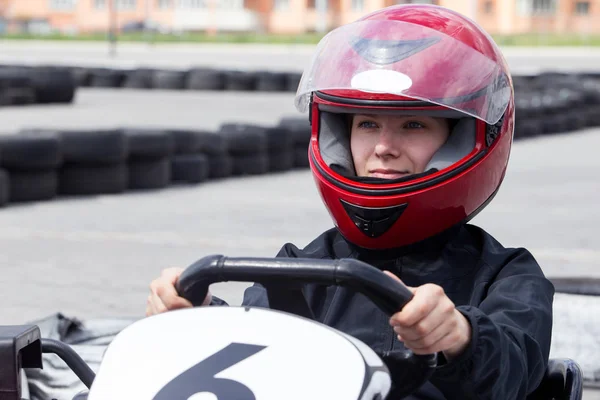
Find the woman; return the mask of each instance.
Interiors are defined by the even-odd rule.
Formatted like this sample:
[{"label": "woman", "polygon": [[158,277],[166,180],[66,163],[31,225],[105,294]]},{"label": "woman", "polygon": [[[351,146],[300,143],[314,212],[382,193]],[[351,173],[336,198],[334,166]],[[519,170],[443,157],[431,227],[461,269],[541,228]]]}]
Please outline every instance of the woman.
[{"label": "woman", "polygon": [[[295,101],[299,111],[308,111],[313,132],[309,152],[311,170],[324,203],[336,225],[302,249],[286,243],[277,256],[327,259],[354,258],[367,262],[406,284],[415,293],[411,302],[389,319],[363,296],[347,288],[306,285],[303,292],[317,320],[360,339],[379,353],[406,347],[418,354],[438,353],[439,361],[434,375],[410,398],[419,399],[524,399],[539,385],[546,369],[550,347],[554,289],[531,254],[526,249],[505,248],[482,229],[468,223],[497,193],[506,172],[514,130],[514,91],[506,62],[496,44],[478,25],[459,14],[442,7],[417,4],[384,8],[329,33],[319,44],[309,68],[304,72]],[[192,306],[178,295],[173,287],[182,269],[169,269],[151,283],[146,315]],[[269,307],[265,289],[256,284],[246,290],[243,305]],[[204,304],[226,304],[208,295]]]}]

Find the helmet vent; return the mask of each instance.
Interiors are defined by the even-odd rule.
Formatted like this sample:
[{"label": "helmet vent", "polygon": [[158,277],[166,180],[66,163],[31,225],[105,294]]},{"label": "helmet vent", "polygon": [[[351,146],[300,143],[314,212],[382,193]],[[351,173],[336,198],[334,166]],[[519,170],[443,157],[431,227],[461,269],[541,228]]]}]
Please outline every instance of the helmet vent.
[{"label": "helmet vent", "polygon": [[353,222],[362,233],[371,238],[375,238],[385,233],[395,223],[405,210],[408,205],[407,203],[402,204],[397,206],[377,208],[369,207],[363,207],[349,203],[340,199],[342,205]]}]

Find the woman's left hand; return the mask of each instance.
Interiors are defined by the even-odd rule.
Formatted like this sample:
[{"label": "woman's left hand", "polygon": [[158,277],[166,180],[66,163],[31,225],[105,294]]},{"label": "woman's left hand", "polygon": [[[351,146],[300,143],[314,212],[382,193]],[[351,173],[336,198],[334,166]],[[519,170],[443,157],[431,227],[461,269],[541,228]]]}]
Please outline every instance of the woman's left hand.
[{"label": "woman's left hand", "polygon": [[[404,343],[406,347],[416,354],[432,354],[442,351],[449,362],[460,354],[466,349],[471,340],[472,328],[466,317],[456,309],[454,304],[446,295],[442,287],[434,284],[426,284],[415,288],[408,287],[413,293],[414,297],[405,306],[402,311],[396,313],[390,319],[390,324],[398,335],[398,339]],[[400,278],[388,271],[384,272],[390,276],[401,282]]]}]

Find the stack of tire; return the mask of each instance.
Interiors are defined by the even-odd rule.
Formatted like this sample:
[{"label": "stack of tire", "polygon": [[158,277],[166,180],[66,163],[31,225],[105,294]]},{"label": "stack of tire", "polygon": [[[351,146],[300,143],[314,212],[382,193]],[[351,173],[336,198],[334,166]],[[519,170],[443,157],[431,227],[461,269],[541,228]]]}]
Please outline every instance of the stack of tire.
[{"label": "stack of tire", "polygon": [[120,129],[105,129],[89,131],[80,130],[62,131],[58,135],[62,143],[63,153],[63,163],[60,168],[59,181],[59,195],[78,196],[122,193],[128,189],[129,177],[128,161],[129,157],[129,144],[126,136]]},{"label": "stack of tire", "polygon": [[7,68],[2,68],[0,71],[0,106],[20,105],[35,104],[35,91],[30,77],[23,71],[19,71],[15,69]]},{"label": "stack of tire", "polygon": [[171,157],[174,152],[174,141],[172,136],[167,132],[162,130],[127,128],[122,130],[127,139],[128,154],[127,158],[128,170],[128,189],[133,190],[147,190],[164,188],[170,185],[171,179]]},{"label": "stack of tire", "polygon": [[169,131],[173,139],[175,146],[174,154],[171,159],[172,177],[172,182],[186,184],[191,184],[200,183],[210,179],[221,179],[231,176],[233,172],[233,161],[228,152],[224,138],[212,132],[204,131],[195,131],[179,129],[174,129]]},{"label": "stack of tire", "polygon": [[229,91],[292,92],[296,91],[301,77],[301,72],[251,71],[228,69],[221,70],[207,67],[197,67],[186,70],[158,69],[154,68],[120,69],[114,69],[102,67],[71,67],[77,86],[83,87],[149,89]]},{"label": "stack of tire", "polygon": [[58,193],[58,173],[63,161],[62,144],[56,135],[33,134],[29,136],[26,131],[24,135],[0,136],[0,204],[49,200],[55,197]]},{"label": "stack of tire", "polygon": [[279,122],[278,126],[286,132],[286,136],[290,137],[291,142],[295,168],[306,168],[309,166],[308,153],[308,147],[310,142],[311,132],[311,127],[308,118],[288,117],[284,117]]},{"label": "stack of tire", "polygon": [[518,76],[514,78],[515,88],[516,116],[515,139],[527,138],[542,135],[571,132],[579,130],[587,127],[600,126],[600,82],[596,77],[577,74],[569,74],[557,72],[546,72],[535,76]]},{"label": "stack of tire", "polygon": [[264,174],[269,171],[268,141],[265,127],[251,124],[229,123],[221,125],[218,134],[225,140],[227,150],[233,162],[232,176],[256,175]]},{"label": "stack of tire", "polygon": [[72,103],[76,90],[76,81],[70,69],[65,67],[24,67],[2,66],[0,69],[0,106],[36,104],[63,103]]}]

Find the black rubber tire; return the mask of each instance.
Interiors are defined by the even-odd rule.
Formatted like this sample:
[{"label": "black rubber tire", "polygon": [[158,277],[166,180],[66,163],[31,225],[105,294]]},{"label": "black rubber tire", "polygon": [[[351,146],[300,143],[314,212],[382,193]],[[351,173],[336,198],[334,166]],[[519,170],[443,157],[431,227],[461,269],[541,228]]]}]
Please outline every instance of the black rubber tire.
[{"label": "black rubber tire", "polygon": [[234,123],[228,123],[221,125],[219,134],[226,140],[228,152],[233,155],[243,155],[259,153],[266,153],[268,149],[267,137],[265,128],[257,125]]},{"label": "black rubber tire", "polygon": [[567,114],[567,125],[569,131],[577,131],[583,129],[587,126],[588,116],[585,110],[578,107],[571,112]]},{"label": "black rubber tire", "polygon": [[140,89],[151,89],[153,84],[153,76],[156,70],[145,68],[141,68],[126,72],[122,85],[123,88]]},{"label": "black rubber tire", "polygon": [[254,72],[244,71],[224,71],[224,89],[230,91],[254,91],[256,88],[256,75]]},{"label": "black rubber tire", "polygon": [[169,132],[173,138],[174,142],[174,150],[175,154],[192,154],[201,153],[213,155],[219,155],[227,152],[227,144],[225,138],[217,133],[206,131],[199,131],[180,129],[171,129]]},{"label": "black rubber tire", "polygon": [[185,154],[183,155],[176,155],[171,160],[171,180],[174,182],[199,183],[208,180],[209,176],[209,160],[207,156],[202,154]]},{"label": "black rubber tire", "polygon": [[152,87],[156,89],[182,90],[186,88],[187,77],[188,71],[168,70],[156,70],[153,75],[152,83]]},{"label": "black rubber tire", "polygon": [[295,164],[295,155],[293,149],[287,149],[281,151],[269,153],[268,157],[269,159],[269,172],[280,172],[290,170],[294,168]]},{"label": "black rubber tire", "polygon": [[64,67],[39,67],[31,70],[31,78],[36,98],[36,103],[72,103],[74,99],[77,87],[75,79],[71,70]]},{"label": "black rubber tire", "polygon": [[200,140],[199,135],[195,132],[191,130],[179,129],[171,129],[168,131],[171,136],[174,144],[174,154],[190,154],[197,153],[200,146]]},{"label": "black rubber tire", "polygon": [[228,151],[228,143],[225,137],[219,134],[214,132],[204,131],[197,131],[196,133],[198,144],[197,152],[213,156],[218,156],[222,154],[226,154]]},{"label": "black rubber tire", "polygon": [[7,171],[3,169],[0,169],[0,207],[4,207],[9,201],[10,194],[9,191],[9,175]]},{"label": "black rubber tire", "polygon": [[296,146],[294,149],[294,167],[297,168],[301,169],[308,168],[310,164],[309,165],[308,154],[308,146],[304,147],[305,146]]},{"label": "black rubber tire", "polygon": [[9,199],[10,203],[37,201],[52,199],[58,195],[58,174],[57,170],[51,170],[47,171],[39,171],[31,172],[9,171]]},{"label": "black rubber tire", "polygon": [[0,106],[18,106],[34,104],[36,103],[35,92],[32,87],[3,87],[1,82],[0,85]]},{"label": "black rubber tire", "polygon": [[141,159],[148,158],[153,159],[167,157],[174,153],[175,145],[173,137],[169,132],[161,130],[146,129],[140,128],[124,128],[123,132],[127,138],[129,155],[129,159]]},{"label": "black rubber tire", "polygon": [[75,85],[78,87],[89,87],[91,82],[92,75],[89,69],[84,67],[71,67],[71,72],[74,78]]},{"label": "black rubber tire", "polygon": [[302,73],[300,72],[291,72],[287,74],[286,81],[286,90],[290,92],[296,92],[300,83],[302,77]]},{"label": "black rubber tire", "polygon": [[36,102],[35,91],[30,77],[29,68],[22,69],[17,69],[14,67],[6,67],[1,69],[0,70],[0,106],[5,105],[9,106],[14,105],[22,105],[33,104]]},{"label": "black rubber tire", "polygon": [[265,133],[267,140],[267,146],[268,152],[285,151],[291,151],[294,146],[294,139],[287,129],[277,126],[273,127],[269,127],[265,128]]},{"label": "black rubber tire", "polygon": [[94,68],[90,70],[90,79],[89,86],[99,88],[120,88],[125,78],[126,71],[110,69],[108,68]]},{"label": "black rubber tire", "polygon": [[571,278],[549,278],[555,287],[556,292],[559,293],[583,295],[600,296],[600,278],[585,277],[583,278]]},{"label": "black rubber tire", "polygon": [[256,91],[267,92],[281,92],[287,90],[287,74],[278,72],[261,71],[256,73]]},{"label": "black rubber tire", "polygon": [[287,129],[289,134],[292,136],[295,147],[300,145],[304,146],[309,144],[311,135],[311,127],[310,123],[307,118],[291,117],[283,117],[279,122],[278,126]]},{"label": "black rubber tire", "polygon": [[[12,90],[8,93],[4,92],[4,96],[8,98],[8,105],[16,106],[20,106],[36,104],[37,100],[35,96],[35,92],[33,88],[23,88],[25,89]],[[1,91],[0,92],[0,96],[2,96]]]},{"label": "black rubber tire", "polygon": [[585,109],[585,113],[588,127],[596,127],[600,126],[600,105],[591,105]]},{"label": "black rubber tire", "polygon": [[188,75],[186,84],[186,88],[190,90],[209,90],[213,91],[224,90],[225,86],[225,76],[223,71],[210,68],[198,68],[190,70]]},{"label": "black rubber tire", "polygon": [[63,160],[62,155],[62,148],[60,139],[55,135],[7,135],[5,136],[0,136],[0,165],[10,170],[25,170],[23,171],[54,169],[60,166]]},{"label": "black rubber tire", "polygon": [[228,154],[223,154],[219,155],[208,155],[209,171],[209,179],[221,179],[229,177],[233,175],[234,166],[234,162],[233,157]]},{"label": "black rubber tire", "polygon": [[267,154],[251,154],[249,155],[235,155],[233,158],[233,175],[238,176],[261,175],[269,172],[269,158]]},{"label": "black rubber tire", "polygon": [[534,116],[534,114],[532,109],[531,96],[525,93],[519,95],[515,95],[515,112],[517,116],[516,120],[521,120],[530,118]]},{"label": "black rubber tire", "polygon": [[551,115],[545,117],[543,121],[543,127],[542,127],[544,134],[550,134],[567,133],[569,130],[569,118],[566,114],[561,113],[557,114]]},{"label": "black rubber tire", "polygon": [[171,181],[171,165],[170,158],[166,157],[165,158],[150,160],[142,160],[130,161],[128,164],[128,169],[129,173],[128,178],[128,188],[132,190],[139,190],[158,189],[167,187]]},{"label": "black rubber tire", "polygon": [[515,132],[514,139],[519,140],[533,137],[538,136],[542,133],[541,125],[537,118],[530,118],[528,119],[523,119],[518,122],[515,127]]},{"label": "black rubber tire", "polygon": [[93,131],[64,131],[60,132],[60,137],[62,141],[63,151],[63,158],[65,162],[73,163],[92,164],[111,164],[120,163],[126,161],[128,157],[128,142],[126,137],[121,130],[95,130]]},{"label": "black rubber tire", "polygon": [[59,195],[88,195],[111,194],[122,193],[128,188],[128,169],[127,164],[123,163],[117,164],[101,165],[64,164],[59,171]]}]

